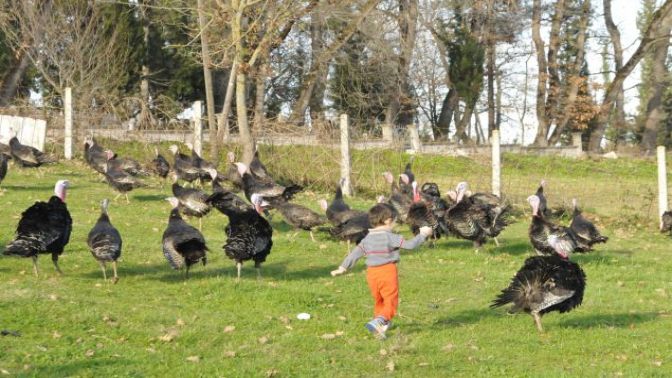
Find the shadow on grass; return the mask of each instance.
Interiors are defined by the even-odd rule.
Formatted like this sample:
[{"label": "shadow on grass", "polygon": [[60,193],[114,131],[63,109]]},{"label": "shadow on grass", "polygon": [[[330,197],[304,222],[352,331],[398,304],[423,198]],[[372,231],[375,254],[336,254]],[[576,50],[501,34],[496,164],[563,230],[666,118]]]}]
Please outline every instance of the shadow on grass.
[{"label": "shadow on grass", "polygon": [[478,323],[487,318],[498,317],[502,316],[502,312],[487,308],[470,309],[455,313],[451,313],[446,317],[438,319],[433,325],[435,327],[445,328],[446,327],[457,327],[465,325]]},{"label": "shadow on grass", "polygon": [[135,200],[142,202],[153,202],[164,201],[166,197],[167,198],[171,196],[167,194],[144,194],[142,195],[135,195],[129,196],[131,200],[131,203]]},{"label": "shadow on grass", "polygon": [[533,254],[533,249],[529,243],[523,242],[508,242],[505,240],[500,241],[500,246],[490,245],[486,245],[489,247],[485,250],[490,253],[501,254],[503,253],[516,256],[521,255],[529,255]]},{"label": "shadow on grass", "polygon": [[626,256],[632,255],[632,251],[622,250],[617,251],[612,251],[606,252],[594,251],[587,253],[577,253],[572,255],[571,259],[575,262],[581,264],[596,264],[615,265],[619,265],[623,263],[615,259],[614,253],[622,256]]},{"label": "shadow on grass", "polygon": [[583,329],[596,328],[613,327],[622,328],[629,327],[634,324],[641,324],[655,320],[659,315],[653,312],[646,312],[644,313],[628,313],[606,314],[596,314],[580,316],[576,316],[563,320],[558,323],[561,326],[569,328],[578,328]]},{"label": "shadow on grass", "polygon": [[55,185],[2,185],[2,188],[7,190],[8,191],[42,191],[53,190],[54,186]]},{"label": "shadow on grass", "polygon": [[68,363],[61,363],[50,365],[34,365],[30,370],[37,376],[74,376],[87,375],[99,368],[103,368],[107,366],[120,368],[124,370],[129,366],[131,361],[122,358],[112,359],[102,356],[99,358],[92,358],[84,360],[73,361]]}]

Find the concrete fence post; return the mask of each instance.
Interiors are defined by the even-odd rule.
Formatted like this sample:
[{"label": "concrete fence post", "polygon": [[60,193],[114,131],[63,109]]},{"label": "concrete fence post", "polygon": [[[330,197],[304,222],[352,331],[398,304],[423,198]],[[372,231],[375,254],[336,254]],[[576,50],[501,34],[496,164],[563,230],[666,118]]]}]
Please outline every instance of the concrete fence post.
[{"label": "concrete fence post", "polygon": [[73,125],[72,92],[70,87],[65,87],[64,112],[64,155],[66,160],[71,160],[73,157]]},{"label": "concrete fence post", "polygon": [[411,147],[414,153],[418,153],[421,152],[421,148],[422,148],[419,135],[418,129],[416,125],[414,124],[410,124],[406,126],[408,131],[410,139]]},{"label": "concrete fence post", "polygon": [[500,133],[498,129],[494,129],[491,136],[492,156],[492,193],[496,195],[501,197],[501,163],[500,140]]},{"label": "concrete fence post", "polygon": [[341,150],[341,188],[344,195],[348,196],[352,196],[353,193],[351,181],[351,169],[350,146],[349,123],[347,114],[341,114],[340,119]]},{"label": "concrete fence post", "polygon": [[664,212],[668,210],[668,198],[667,183],[666,160],[666,150],[665,146],[658,146],[657,149],[658,177],[658,184],[659,202],[658,200],[659,208],[659,219]]},{"label": "concrete fence post", "polygon": [[202,105],[201,101],[195,101],[192,108],[193,110],[193,119],[194,123],[193,140],[194,151],[200,156],[202,156]]}]

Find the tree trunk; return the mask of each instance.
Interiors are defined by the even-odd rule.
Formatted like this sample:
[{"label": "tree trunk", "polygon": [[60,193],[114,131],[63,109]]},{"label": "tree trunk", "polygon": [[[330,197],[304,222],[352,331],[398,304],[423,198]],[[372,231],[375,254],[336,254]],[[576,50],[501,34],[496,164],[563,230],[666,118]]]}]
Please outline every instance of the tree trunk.
[{"label": "tree trunk", "polygon": [[455,109],[459,106],[459,97],[457,92],[454,88],[450,88],[444,99],[441,110],[439,116],[435,133],[435,139],[439,139],[439,137],[443,137],[447,139],[450,131],[450,125],[453,118],[453,114]]},{"label": "tree trunk", "polygon": [[143,58],[141,70],[140,91],[140,113],[138,119],[138,128],[143,129],[150,127],[154,124],[154,118],[150,110],[150,92],[149,77],[151,73],[149,66],[150,56],[150,27],[149,16],[151,0],[144,0],[140,2],[140,15],[143,33]]},{"label": "tree trunk", "polygon": [[551,23],[547,56],[547,70],[548,68],[547,83],[548,89],[545,108],[545,114],[548,121],[546,133],[545,137],[547,141],[551,135],[549,135],[550,127],[555,123],[557,127],[556,119],[560,103],[561,93],[563,86],[560,82],[560,78],[558,70],[558,52],[560,48],[561,41],[560,34],[560,28],[566,8],[565,0],[560,0],[555,3],[555,8]]},{"label": "tree trunk", "polygon": [[30,57],[25,49],[20,52],[20,56],[16,59],[15,63],[6,74],[3,79],[0,89],[0,107],[8,106],[11,101],[15,96],[20,83],[30,63]]},{"label": "tree trunk", "polygon": [[642,138],[640,149],[647,154],[651,154],[655,151],[657,144],[657,137],[660,124],[665,117],[665,113],[662,107],[662,97],[667,86],[669,73],[666,65],[666,61],[670,43],[670,33],[672,29],[672,14],[663,20],[659,26],[657,35],[661,37],[652,46],[653,57],[652,76],[656,79],[653,85],[653,90],[647,104],[645,127]]},{"label": "tree trunk", "polygon": [[290,122],[297,124],[302,124],[304,120],[306,110],[308,106],[319,72],[323,69],[325,69],[327,64],[338,50],[348,41],[371,11],[376,7],[380,0],[368,0],[362,7],[359,15],[346,26],[328,48],[324,49],[323,52],[313,64],[311,69],[305,77],[302,84],[303,88],[297,100],[294,105],[290,118]]},{"label": "tree trunk", "polygon": [[219,148],[217,139],[215,136],[215,127],[216,123],[215,116],[215,110],[214,93],[212,79],[212,74],[210,69],[211,65],[211,61],[209,53],[209,48],[206,30],[207,22],[203,6],[203,0],[197,0],[198,16],[200,33],[201,47],[201,55],[203,63],[204,84],[205,86],[207,115],[211,149],[211,159],[218,162]]},{"label": "tree trunk", "polygon": [[409,80],[409,72],[411,60],[416,38],[418,10],[418,0],[399,0],[399,8],[398,23],[400,31],[400,43],[401,49],[398,57],[397,88],[393,101],[399,110],[395,124],[405,127],[407,125],[413,123],[415,110],[414,100],[411,92]]},{"label": "tree trunk", "polygon": [[246,95],[246,72],[245,67],[249,67],[249,65],[242,66],[245,61],[246,46],[244,46],[244,41],[242,37],[242,29],[245,6],[245,3],[238,0],[232,0],[231,3],[234,14],[231,24],[232,38],[235,44],[236,61],[238,62],[238,67],[236,71],[236,105],[237,121],[239,132],[240,142],[243,148],[243,162],[248,164],[252,161],[255,149],[254,146],[254,141],[251,134],[248,122]]},{"label": "tree trunk", "polygon": [[666,0],[664,4],[653,14],[651,21],[641,41],[636,50],[630,58],[615,75],[613,80],[606,89],[597,119],[595,130],[590,137],[589,146],[589,151],[596,152],[600,149],[600,145],[604,135],[611,110],[618,93],[617,89],[622,86],[624,81],[643,57],[646,53],[657,40],[657,31],[662,20],[668,16],[672,10],[672,0]]},{"label": "tree trunk", "polygon": [[486,58],[487,92],[488,127],[488,139],[491,135],[492,131],[497,128],[496,118],[495,113],[496,113],[495,94],[494,92],[495,82],[496,47],[495,42],[495,21],[494,2],[488,2],[488,8],[486,43]]},{"label": "tree trunk", "polygon": [[[609,33],[611,42],[613,47],[613,52],[615,67],[615,71],[619,71],[623,65],[623,49],[621,43],[620,33],[612,18],[611,5],[611,0],[603,0],[603,4],[605,23],[607,29]],[[615,89],[617,93],[615,104],[615,112],[613,120],[613,126],[616,130],[616,144],[619,137],[625,130],[624,94],[623,86],[622,84]]]},{"label": "tree trunk", "polygon": [[545,51],[544,42],[540,35],[541,23],[541,0],[534,0],[532,11],[532,36],[536,50],[538,70],[538,77],[536,103],[536,111],[538,126],[537,133],[535,139],[534,144],[540,146],[547,146],[547,141],[546,137],[549,127],[549,120],[546,114],[546,93],[547,71],[547,63],[545,55]]},{"label": "tree trunk", "polygon": [[465,110],[459,122],[456,123],[456,130],[455,139],[458,143],[469,144],[473,142],[467,134],[467,129],[471,120],[477,99],[473,99],[473,101],[469,101],[465,106]]},{"label": "tree trunk", "polygon": [[590,0],[584,0],[582,7],[582,13],[579,26],[578,35],[576,43],[576,56],[573,64],[570,68],[570,81],[567,91],[566,97],[560,103],[565,111],[559,114],[559,118],[556,121],[556,127],[551,135],[549,136],[550,144],[554,144],[558,142],[561,136],[566,129],[572,114],[573,110],[578,94],[580,84],[580,80],[571,80],[573,78],[578,78],[581,68],[584,64],[585,46],[586,36],[591,9]]},{"label": "tree trunk", "polygon": [[[323,107],[326,88],[327,74],[327,69],[322,69],[317,74],[318,78],[311,90],[311,94],[309,102],[310,113],[310,117],[313,123],[324,121]],[[322,14],[318,12],[312,12],[310,28],[311,34],[311,62],[316,62],[324,49],[324,20]]]},{"label": "tree trunk", "polygon": [[256,72],[257,74],[255,78],[255,99],[254,114],[253,129],[258,132],[262,130],[263,125],[265,121],[265,115],[264,108],[266,76],[267,68],[266,59],[260,61],[258,68]]},{"label": "tree trunk", "polygon": [[228,141],[230,133],[229,120],[229,114],[230,114],[233,96],[237,75],[237,58],[234,60],[230,70],[224,101],[222,108],[222,112],[220,116],[221,122],[218,123],[217,138],[216,143],[219,143]]}]

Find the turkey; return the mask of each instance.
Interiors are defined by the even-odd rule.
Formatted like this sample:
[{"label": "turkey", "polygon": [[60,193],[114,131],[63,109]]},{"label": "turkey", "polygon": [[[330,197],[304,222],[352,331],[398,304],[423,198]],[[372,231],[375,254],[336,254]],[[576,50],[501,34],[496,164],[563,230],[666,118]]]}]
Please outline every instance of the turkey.
[{"label": "turkey", "polygon": [[[493,226],[500,228],[503,230],[509,223],[507,219],[510,212],[510,206],[503,201],[499,196],[491,193],[484,193],[482,192],[472,193],[468,190],[468,183],[463,183],[467,188],[464,195],[467,196],[472,203],[478,204],[483,206],[487,209],[489,216],[493,221]],[[500,244],[496,236],[493,239],[498,247]]]},{"label": "turkey", "polygon": [[416,182],[412,183],[414,203],[411,206],[408,212],[407,222],[413,234],[417,235],[421,227],[426,226],[433,229],[432,239],[432,243],[448,232],[448,227],[444,220],[448,207],[445,200],[441,199],[438,187],[435,183],[424,183],[421,191],[418,191]]},{"label": "turkey", "polygon": [[580,240],[581,242],[586,244],[590,249],[594,244],[601,243],[605,243],[608,241],[608,237],[602,236],[594,224],[588,220],[583,216],[581,211],[578,207],[576,199],[573,199],[573,210],[572,219],[570,224],[570,228]]},{"label": "turkey", "polygon": [[666,211],[661,215],[660,228],[660,232],[662,233],[669,232],[671,236],[672,234],[672,211]]},{"label": "turkey", "polygon": [[93,137],[86,137],[84,145],[84,157],[87,164],[92,168],[99,173],[104,174],[106,163],[107,165],[108,155],[105,149],[97,143]]},{"label": "turkey", "polygon": [[325,213],[327,218],[332,225],[339,225],[354,217],[365,214],[365,212],[351,209],[344,201],[341,186],[339,185],[336,190],[334,197],[331,203],[329,204],[323,199],[319,201],[320,206]]},{"label": "turkey", "polygon": [[532,220],[528,232],[531,243],[538,255],[553,255],[558,253],[556,247],[551,243],[552,239],[555,243],[563,246],[563,250],[568,250],[571,252],[586,252],[591,250],[589,246],[579,238],[570,228],[554,224],[541,216],[539,211],[540,199],[535,194],[526,199],[532,208]]},{"label": "turkey", "polygon": [[543,332],[541,321],[541,316],[552,311],[563,313],[570,311],[582,303],[586,279],[585,274],[579,265],[568,260],[569,253],[564,242],[556,238],[551,238],[551,244],[557,253],[550,256],[535,256],[527,258],[523,266],[512,279],[510,285],[502,291],[489,307],[494,308],[511,303],[512,307],[510,312],[516,312],[523,311],[531,315],[539,332]]},{"label": "turkey", "polygon": [[319,214],[304,206],[292,203],[283,200],[271,202],[271,206],[279,211],[288,224],[294,227],[309,231],[311,239],[315,243],[315,239],[312,230],[315,227],[322,225],[327,222],[327,218]]},{"label": "turkey", "polygon": [[544,189],[546,184],[546,180],[541,180],[540,185],[537,190],[535,194],[539,199],[540,200],[539,211],[540,215],[545,218],[549,220],[552,215],[551,211],[547,206],[547,202],[546,198],[544,194]]},{"label": "turkey", "polygon": [[264,165],[260,160],[258,150],[256,150],[252,160],[249,167],[251,173],[255,176],[259,178],[267,178],[272,179],[268,171]]},{"label": "turkey", "polygon": [[0,184],[1,184],[5,177],[7,173],[8,167],[8,157],[4,154],[0,153]]},{"label": "turkey", "polygon": [[34,273],[38,277],[37,256],[41,253],[51,253],[52,261],[57,271],[62,274],[58,264],[58,258],[63,253],[64,247],[68,244],[72,228],[72,219],[65,202],[67,190],[70,183],[66,180],[60,180],[55,183],[54,194],[47,202],[40,201],[36,202],[22,213],[16,232],[16,238],[5,247],[4,254],[32,258]]},{"label": "turkey", "polygon": [[238,162],[234,164],[238,167],[238,172],[242,178],[243,188],[246,198],[251,201],[252,194],[257,194],[264,200],[275,203],[281,200],[288,201],[292,199],[295,194],[303,190],[301,186],[293,184],[287,187],[282,186],[274,182],[270,177],[267,179],[262,179],[252,175],[247,165],[243,163]]},{"label": "turkey", "polygon": [[4,155],[10,159],[11,159],[11,149],[9,145],[2,143],[0,143],[0,154]]},{"label": "turkey", "polygon": [[118,167],[107,163],[105,170],[104,175],[109,185],[120,193],[113,199],[115,200],[123,194],[125,196],[127,203],[130,203],[128,196],[128,192],[136,188],[143,187],[145,186],[145,184],[133,176]]},{"label": "turkey", "polygon": [[350,243],[358,244],[368,233],[372,227],[369,218],[368,213],[363,213],[349,219],[344,222],[329,229],[331,236],[337,239],[347,241],[347,252],[350,252]]},{"label": "turkey", "polygon": [[212,181],[217,179],[217,175],[216,166],[212,163],[205,160],[197,153],[191,143],[186,143],[187,147],[191,150],[191,160],[194,167],[198,169],[198,179],[200,183]]},{"label": "turkey", "polygon": [[173,177],[175,181],[172,186],[172,194],[178,199],[180,212],[185,215],[191,217],[197,217],[199,220],[199,230],[202,230],[202,217],[208,214],[212,208],[210,204],[206,202],[209,196],[207,193],[195,188],[185,188],[181,186],[176,182],[177,180],[176,176]]},{"label": "turkey", "polygon": [[[394,181],[393,175],[389,172],[384,172],[383,175],[387,183],[390,185],[391,191],[387,201],[398,213],[398,221],[405,224],[409,208],[413,202],[412,195],[412,186],[408,193],[404,193]],[[402,178],[407,175],[402,174]],[[405,177],[402,181],[407,179]]]},{"label": "turkey", "polygon": [[205,266],[207,262],[206,252],[208,251],[204,237],[197,229],[188,224],[181,218],[179,210],[179,201],[174,196],[167,199],[170,203],[172,207],[169,218],[168,226],[164,232],[162,239],[163,253],[171,267],[176,270],[185,269],[185,278],[189,278],[189,268],[200,261]]},{"label": "turkey", "polygon": [[484,244],[488,237],[496,238],[506,225],[502,218],[498,217],[492,206],[478,202],[472,200],[465,195],[468,186],[466,182],[460,182],[457,187],[457,192],[456,203],[446,211],[445,221],[449,230],[458,237],[472,241],[477,251]]},{"label": "turkey", "polygon": [[110,169],[116,171],[122,171],[132,176],[148,176],[149,174],[141,165],[138,161],[130,158],[121,158],[117,156],[114,152],[110,150],[106,150],[107,158],[107,164]]},{"label": "turkey", "polygon": [[412,183],[416,181],[415,176],[411,169],[411,162],[406,164],[406,165],[403,173],[399,175],[399,188],[401,192],[407,195],[411,196],[413,191],[412,187]]},{"label": "turkey", "polygon": [[215,182],[222,181],[227,181],[232,191],[237,192],[241,191],[243,187],[242,178],[238,171],[238,168],[235,164],[235,154],[232,152],[228,152],[227,155],[228,163],[226,171],[218,175],[218,179],[213,181],[213,186]]},{"label": "turkey", "polygon": [[243,261],[254,260],[258,278],[262,277],[260,271],[261,265],[270,253],[273,244],[272,237],[273,230],[267,220],[260,215],[263,199],[257,194],[252,194],[253,207],[232,192],[221,191],[213,193],[206,201],[229,218],[229,223],[225,229],[227,240],[223,248],[227,257],[235,261],[237,270],[237,278],[239,282]]},{"label": "turkey", "polygon": [[155,158],[152,160],[151,165],[154,172],[160,177],[166,179],[170,171],[170,163],[166,160],[164,156],[159,153],[158,148],[155,148]]},{"label": "turkey", "polygon": [[87,243],[93,256],[99,263],[102,271],[104,280],[107,281],[106,272],[106,263],[111,262],[114,276],[112,281],[115,285],[118,281],[117,268],[117,261],[121,254],[122,250],[122,240],[119,232],[111,223],[108,214],[109,199],[104,199],[101,203],[101,213],[95,225],[88,234]]},{"label": "turkey", "polygon": [[173,170],[177,175],[179,179],[192,183],[200,177],[200,170],[194,165],[192,160],[190,156],[181,153],[176,145],[172,144],[169,148],[174,155],[174,159]]},{"label": "turkey", "polygon": [[33,147],[21,144],[15,136],[10,139],[9,143],[11,151],[11,154],[15,162],[22,167],[39,167],[44,164],[57,163],[56,159],[47,155]]}]

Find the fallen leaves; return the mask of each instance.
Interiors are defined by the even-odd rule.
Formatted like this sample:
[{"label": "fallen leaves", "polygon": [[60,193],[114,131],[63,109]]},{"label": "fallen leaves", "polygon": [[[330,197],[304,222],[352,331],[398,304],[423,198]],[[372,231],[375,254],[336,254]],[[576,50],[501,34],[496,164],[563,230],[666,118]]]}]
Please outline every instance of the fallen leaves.
[{"label": "fallen leaves", "polygon": [[167,333],[159,337],[159,340],[162,341],[166,342],[170,342],[176,338],[179,334],[177,330],[173,329],[169,329]]},{"label": "fallen leaves", "polygon": [[229,325],[224,328],[224,333],[228,333],[233,332],[236,328],[236,327],[232,325]]},{"label": "fallen leaves", "polygon": [[263,345],[268,343],[270,339],[266,336],[263,336],[258,339],[258,342]]},{"label": "fallen leaves", "polygon": [[200,357],[198,356],[190,356],[185,359],[189,362],[195,363],[199,363],[200,361]]}]

